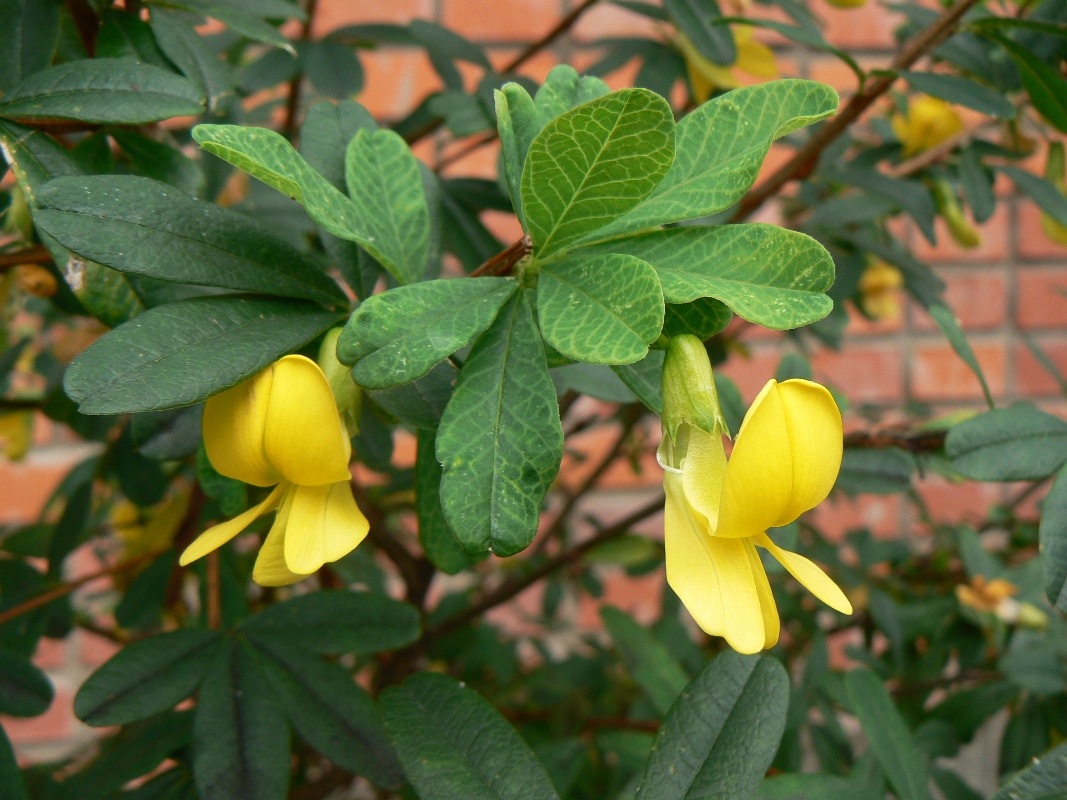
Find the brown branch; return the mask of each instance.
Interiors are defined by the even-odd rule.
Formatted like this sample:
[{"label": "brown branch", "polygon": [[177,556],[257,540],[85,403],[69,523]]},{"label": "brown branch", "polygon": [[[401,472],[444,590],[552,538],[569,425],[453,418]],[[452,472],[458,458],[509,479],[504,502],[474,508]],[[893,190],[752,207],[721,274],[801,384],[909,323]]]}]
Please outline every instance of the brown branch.
[{"label": "brown branch", "polygon": [[665,498],[661,495],[654,500],[636,510],[621,520],[600,531],[592,537],[547,560],[523,575],[507,581],[477,600],[465,610],[427,629],[423,639],[436,638],[459,629],[481,616],[485,612],[511,599],[539,580],[555,571],[576,561],[588,551],[627,532],[633,525],[661,511]]},{"label": "brown branch", "polygon": [[[299,110],[304,73],[302,69],[298,69],[296,75],[290,80],[286,108],[285,118],[282,129],[283,135],[291,139],[296,131],[296,123]],[[302,26],[301,41],[310,39],[315,16],[317,10],[318,0],[307,0],[306,19]]]},{"label": "brown branch", "polygon": [[74,22],[79,37],[89,58],[93,58],[95,54],[97,39],[99,31],[99,20],[95,11],[87,0],[67,0],[66,5]]},{"label": "brown branch", "polygon": [[45,247],[38,245],[32,247],[10,252],[0,253],[0,274],[23,264],[45,264],[53,262],[52,256]]},{"label": "brown branch", "polygon": [[891,88],[897,79],[896,72],[907,69],[942,43],[958,26],[964,14],[976,4],[979,0],[958,0],[933,23],[908,41],[888,67],[890,74],[880,76],[853,97],[841,112],[821,126],[793,156],[767,179],[742,199],[731,219],[733,223],[743,221],[779,192],[785,184],[795,179],[801,179],[810,174],[823,150],[844,132],[858,117]]},{"label": "brown branch", "polygon": [[509,274],[516,264],[532,252],[532,242],[529,236],[524,236],[507,248],[490,258],[471,273],[469,277],[494,276],[501,276]]},{"label": "brown branch", "polygon": [[864,430],[850,432],[844,436],[844,447],[863,449],[884,449],[892,447],[899,448],[914,453],[922,453],[937,452],[943,449],[947,432],[945,429],[915,431],[888,429]]},{"label": "brown branch", "polygon": [[[630,730],[655,733],[660,728],[660,720],[640,719],[635,719],[619,716],[593,715],[582,720],[583,730],[588,731],[599,729],[611,729]],[[533,722],[544,722],[553,720],[558,712],[553,709],[505,709],[499,709],[503,717],[514,723]]]},{"label": "brown branch", "polygon": [[208,554],[206,562],[206,590],[207,624],[209,629],[216,630],[221,629],[221,592],[219,562],[219,550],[214,550]]},{"label": "brown branch", "polygon": [[[568,31],[587,10],[600,0],[583,0],[583,2],[570,11],[549,31],[539,39],[535,41],[522,50],[518,55],[501,68],[502,73],[513,72]],[[435,118],[424,125],[410,132],[404,137],[407,144],[412,145],[438,130],[444,122],[443,118]],[[494,133],[488,141],[492,141],[496,134]]]},{"label": "brown branch", "polygon": [[161,555],[169,548],[164,548],[139,555],[106,567],[75,580],[64,583],[12,607],[0,613],[0,626],[24,614],[72,593],[82,586],[93,581],[127,571]]}]

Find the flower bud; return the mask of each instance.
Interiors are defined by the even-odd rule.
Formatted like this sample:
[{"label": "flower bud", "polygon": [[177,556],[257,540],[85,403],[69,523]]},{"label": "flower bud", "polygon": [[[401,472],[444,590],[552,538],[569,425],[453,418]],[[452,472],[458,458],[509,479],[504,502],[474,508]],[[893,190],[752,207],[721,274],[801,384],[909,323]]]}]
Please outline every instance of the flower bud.
[{"label": "flower bud", "polygon": [[16,183],[10,189],[10,203],[4,214],[5,219],[4,226],[4,232],[17,237],[25,243],[33,240],[33,224],[31,212],[24,195]]},{"label": "flower bud", "polygon": [[938,213],[945,219],[954,242],[961,247],[969,249],[980,246],[982,242],[981,236],[977,229],[967,219],[959,203],[955,193],[947,182],[939,180],[934,183],[934,192]]},{"label": "flower bud", "polygon": [[350,369],[338,361],[336,354],[336,343],[342,331],[342,327],[336,327],[327,332],[320,347],[317,362],[326,377],[334,396],[337,407],[350,435],[358,433],[361,408],[362,394],[360,388],[352,379]]},{"label": "flower bud", "polygon": [[[1067,185],[1067,167],[1064,146],[1061,142],[1051,142],[1048,150],[1044,177],[1057,188],[1060,194],[1064,196]],[[1041,226],[1046,236],[1052,241],[1059,244],[1067,245],[1067,228],[1042,211],[1040,215]]]},{"label": "flower bud", "polygon": [[867,0],[827,0],[827,3],[832,7],[845,9],[862,7],[866,4]]},{"label": "flower bud", "polygon": [[867,266],[861,276],[858,287],[863,311],[875,320],[893,320],[899,317],[901,312],[900,291],[905,281],[900,270],[880,260],[875,259]]},{"label": "flower bud", "polygon": [[697,337],[690,334],[683,334],[673,338],[667,348],[662,375],[663,410],[662,419],[664,442],[661,446],[661,455],[668,454],[666,466],[675,459],[669,457],[678,443],[679,429],[686,424],[699,428],[714,436],[730,432],[720,407],[711,366],[704,344]]}]

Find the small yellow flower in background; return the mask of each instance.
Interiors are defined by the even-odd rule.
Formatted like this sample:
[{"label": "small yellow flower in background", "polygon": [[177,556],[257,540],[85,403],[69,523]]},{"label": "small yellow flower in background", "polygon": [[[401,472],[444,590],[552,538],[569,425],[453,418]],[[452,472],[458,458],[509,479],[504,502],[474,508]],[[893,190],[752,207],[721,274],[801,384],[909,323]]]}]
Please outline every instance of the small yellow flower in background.
[{"label": "small yellow flower in background", "polygon": [[781,624],[770,585],[755,546],[766,548],[803,585],[833,609],[849,615],[853,608],[839,587],[811,560],[778,547],[765,531],[788,524],[827,498],[840,468],[843,443],[841,413],[829,392],[820,385],[806,380],[769,381],[747,412],[728,461],[722,439],[726,430],[716,396],[710,363],[702,343],[695,336],[675,336],[668,348],[663,371],[663,441],[657,456],[665,471],[665,540],[667,580],[700,627],[710,635],[722,636],[736,651],[750,655],[777,643]]},{"label": "small yellow flower in background", "polygon": [[1009,581],[1001,578],[987,580],[983,575],[975,575],[969,584],[962,584],[955,587],[958,602],[963,606],[981,614],[993,615],[1002,622],[1029,628],[1045,629],[1048,623],[1047,615],[1031,603],[1018,601],[1015,596],[1018,592],[1018,587]]},{"label": "small yellow flower in background", "polygon": [[20,461],[25,457],[32,443],[33,425],[33,413],[29,411],[15,411],[0,414],[0,454],[13,461]]},{"label": "small yellow flower in background", "polygon": [[297,582],[352,551],[366,536],[370,525],[353,500],[349,468],[351,442],[326,378],[319,366],[306,357],[290,354],[247,381],[207,400],[202,421],[207,456],[218,473],[260,487],[275,486],[266,499],[239,515],[206,531],[185,550],[180,561],[183,566],[209,553],[240,533],[259,516],[278,509],[276,519],[260,550],[252,578],[263,586],[279,586]]},{"label": "small yellow flower in background", "polygon": [[718,65],[705,58],[686,35],[679,31],[674,41],[685,61],[694,99],[699,104],[706,102],[715,91],[734,89],[743,85],[736,73],[741,72],[759,78],[769,80],[779,77],[773,51],[767,46],[753,39],[753,27],[748,25],[731,26],[738,56],[732,65]]},{"label": "small yellow flower in background", "polygon": [[150,508],[142,509],[128,500],[123,499],[113,505],[109,514],[112,529],[122,544],[122,559],[124,560],[165,548],[172,542],[188,510],[191,499],[191,489],[186,488],[169,495]]},{"label": "small yellow flower in background", "polygon": [[902,305],[900,296],[904,281],[901,271],[881,260],[876,259],[871,261],[862,274],[858,285],[863,311],[873,319],[889,321],[900,317]]},{"label": "small yellow flower in background", "polygon": [[862,7],[866,4],[867,0],[826,0],[829,5],[836,8],[846,9]]},{"label": "small yellow flower in background", "polygon": [[962,131],[964,125],[959,115],[950,104],[940,99],[924,95],[912,99],[909,103],[907,115],[895,114],[891,120],[893,130],[904,149],[904,156],[911,156],[935,146]]},{"label": "small yellow flower in background", "polygon": [[[1067,195],[1067,159],[1065,159],[1064,145],[1060,142],[1051,142],[1048,150],[1045,171],[1045,178],[1054,185],[1061,195]],[[1043,231],[1050,240],[1061,245],[1067,245],[1067,228],[1042,211],[1040,215],[1040,220]]]}]

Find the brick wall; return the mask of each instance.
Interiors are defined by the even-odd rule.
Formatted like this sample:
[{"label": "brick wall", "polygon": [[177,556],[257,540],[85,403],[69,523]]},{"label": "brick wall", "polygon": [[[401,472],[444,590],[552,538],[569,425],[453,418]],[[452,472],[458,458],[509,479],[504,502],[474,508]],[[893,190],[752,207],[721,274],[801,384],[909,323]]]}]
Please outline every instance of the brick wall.
[{"label": "brick wall", "polygon": [[[1034,206],[1009,198],[982,228],[983,246],[970,252],[957,249],[943,230],[936,249],[908,232],[918,256],[933,264],[948,286],[947,300],[961,320],[998,403],[1031,398],[1055,413],[1067,413],[1062,391],[1025,346],[1027,336],[1067,372],[1067,250],[1045,239]],[[919,308],[907,306],[899,320],[872,324],[855,314],[843,350],[813,352],[815,378],[840,387],[853,401],[890,413],[908,406],[925,407],[929,414],[982,404],[978,383]],[[317,35],[354,22],[406,22],[416,17],[434,19],[487,46],[494,64],[502,64],[551,28],[575,0],[394,0],[388,4],[343,0],[320,0],[314,31]],[[57,683],[57,700],[47,715],[31,720],[3,720],[22,758],[37,761],[67,753],[90,735],[70,714],[71,697],[85,675],[110,653],[106,642],[81,631],[64,643],[44,641],[36,659]],[[42,420],[35,433],[35,448],[22,463],[0,461],[0,523],[32,520],[57,482],[86,452],[68,433]],[[361,54],[367,75],[366,89],[359,98],[378,118],[398,119],[439,83],[426,57],[412,50],[385,48]],[[561,59],[581,68],[597,59],[596,38],[656,34],[653,23],[605,2],[588,12],[568,35],[521,70],[539,81]],[[852,51],[866,68],[887,65],[897,21],[879,6],[842,11],[813,0],[814,10],[828,22],[828,40]],[[833,533],[866,526],[880,536],[923,536],[916,513],[898,496],[837,500],[816,511],[817,522]],[[606,476],[602,491],[588,499],[584,510],[615,518],[654,496],[661,478],[652,458],[645,458],[643,475],[621,465]],[[980,518],[1010,487],[973,484],[955,485],[931,476],[918,482],[919,494],[946,519]],[[724,371],[736,380],[748,401],[773,372],[787,341],[773,332],[749,330],[749,358],[733,358]],[[846,95],[855,88],[853,75],[836,59],[775,42],[782,73],[825,81]],[[636,579],[606,571],[604,602],[620,606],[643,619],[650,619],[658,606],[663,577],[659,573]],[[448,175],[495,177],[496,151],[488,146],[448,166]],[[601,427],[567,441],[569,447],[587,456],[607,450],[615,432]],[[430,141],[419,145],[417,153],[429,162],[459,150],[465,145]],[[572,609],[580,629],[598,627],[597,603],[585,599]],[[487,222],[505,242],[518,236],[515,220],[491,213]],[[570,486],[581,480],[582,461],[568,456],[560,482]],[[536,587],[519,598],[519,608],[534,608],[539,599]],[[634,72],[626,68],[608,78],[614,87],[626,85]],[[640,529],[656,536],[663,523],[653,518]],[[781,163],[782,152],[772,151],[769,163]],[[646,438],[653,443],[658,433],[650,424]]]}]

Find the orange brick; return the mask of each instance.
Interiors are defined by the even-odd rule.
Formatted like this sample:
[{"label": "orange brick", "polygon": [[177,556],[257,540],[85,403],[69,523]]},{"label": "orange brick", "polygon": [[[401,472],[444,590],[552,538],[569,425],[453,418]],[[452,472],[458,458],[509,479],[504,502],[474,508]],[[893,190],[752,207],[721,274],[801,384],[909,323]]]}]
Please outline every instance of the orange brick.
[{"label": "orange brick", "polygon": [[106,638],[84,631],[78,631],[78,639],[80,660],[87,666],[94,668],[101,666],[121,649],[121,645]]},{"label": "orange brick", "polygon": [[[1001,500],[1001,485],[971,481],[955,483],[936,475],[931,474],[923,479],[915,482],[915,488],[929,510],[933,519],[940,523],[952,524],[964,522],[979,523],[987,517],[989,509]],[[925,532],[924,528],[920,527],[918,532]]]},{"label": "orange brick", "polygon": [[[1014,374],[1012,384],[1015,394],[1020,397],[1051,396],[1062,395],[1062,390],[1057,381],[1034,355],[1025,343],[1017,343],[1014,350],[1013,365]],[[1035,337],[1033,342],[1059,370],[1061,374],[1067,374],[1067,339],[1061,338]]]},{"label": "orange brick", "polygon": [[490,210],[482,213],[481,218],[487,229],[506,245],[514,242],[521,238],[524,234],[521,226],[514,214]]},{"label": "orange brick", "polygon": [[61,640],[42,638],[38,643],[33,656],[33,663],[38,667],[44,670],[56,669],[66,664],[67,658],[66,643]]},{"label": "orange brick", "polygon": [[[835,57],[827,55],[813,53],[807,75],[810,79],[829,85],[844,96],[853,95],[856,91],[859,84],[857,76],[847,64]],[[864,71],[884,67],[886,59],[868,57],[855,59]]]},{"label": "orange brick", "polygon": [[775,348],[761,347],[752,351],[751,355],[747,357],[733,356],[724,364],[717,368],[736,383],[746,403],[751,402],[769,379],[773,377],[782,352]]},{"label": "orange brick", "polygon": [[[917,399],[929,401],[959,401],[972,400],[979,401],[983,398],[979,381],[971,370],[946,342],[918,344],[915,348],[912,369],[912,394]],[[982,369],[993,396],[999,396],[1004,392],[1007,357],[1006,346],[1001,342],[971,342],[971,346]]]},{"label": "orange brick", "polygon": [[838,387],[854,402],[887,402],[899,399],[903,393],[903,370],[901,353],[895,345],[884,343],[871,342],[861,344],[845,343],[840,351],[821,350],[814,355],[812,362],[815,379]]},{"label": "orange brick", "polygon": [[75,720],[72,707],[73,699],[72,692],[57,686],[54,700],[48,710],[42,715],[31,718],[17,718],[0,715],[0,723],[14,745],[44,742],[62,739],[71,735],[75,730]]},{"label": "orange brick", "polygon": [[[500,146],[499,141],[495,140],[477,148],[447,164],[441,172],[445,177],[470,177],[496,180],[498,171]],[[450,143],[443,153],[443,158],[450,159],[452,154],[463,153],[474,142],[481,138],[481,134],[475,137],[470,137]]]},{"label": "orange brick", "polygon": [[335,1],[320,3],[317,9],[312,30],[313,36],[320,37],[342,26],[370,23],[383,23],[406,24],[416,18],[432,20],[434,9],[434,0],[392,0],[388,3],[369,4],[356,2],[342,2]]},{"label": "orange brick", "polygon": [[900,300],[902,312],[891,318],[879,319],[867,319],[850,301],[846,305],[846,310],[849,316],[849,322],[846,331],[846,336],[882,336],[894,333],[902,329],[904,317],[904,308],[907,301],[901,295]]},{"label": "orange brick", "polygon": [[572,35],[578,42],[586,42],[603,38],[626,37],[635,37],[659,39],[659,30],[662,26],[649,18],[629,11],[622,7],[609,3],[600,2],[583,14],[572,29]]},{"label": "orange brick", "polygon": [[1017,226],[1017,247],[1019,257],[1027,259],[1039,259],[1064,260],[1067,256],[1067,247],[1051,241],[1045,234],[1041,226],[1039,209],[1028,199],[1022,198],[1016,204]]},{"label": "orange brick", "polygon": [[1067,328],[1067,267],[1063,266],[1033,268],[1022,268],[1017,271],[1017,303],[1015,311],[1015,321],[1020,328],[1026,330],[1056,328]]},{"label": "orange brick", "polygon": [[[940,276],[946,283],[945,300],[957,316],[964,330],[986,330],[1000,327],[1007,320],[1008,288],[1004,272],[998,269],[989,271],[969,269],[965,271],[941,271]],[[937,326],[923,308],[914,304],[912,320],[916,330],[925,331],[937,330]]]},{"label": "orange brick", "polygon": [[602,628],[600,609],[605,606],[615,607],[632,616],[643,625],[651,624],[658,617],[666,574],[661,570],[655,570],[644,575],[634,577],[617,568],[603,568],[599,574],[604,591],[600,598],[594,598],[585,592],[581,595],[579,607],[577,625],[585,630],[598,630]]},{"label": "orange brick", "polygon": [[[540,51],[518,67],[517,72],[528,77],[541,84],[552,69],[560,63],[558,57],[550,51]],[[515,48],[488,48],[488,57],[494,69],[502,70],[511,63],[521,50]]]},{"label": "orange brick", "polygon": [[881,4],[869,3],[859,8],[839,9],[824,3],[819,3],[815,11],[825,23],[824,34],[829,43],[845,49],[894,49],[896,43],[893,32],[899,17],[890,18]]},{"label": "orange brick", "polygon": [[49,497],[75,462],[68,459],[53,459],[50,454],[46,460],[37,453],[31,453],[25,461],[14,463],[0,458],[0,523],[14,524],[28,522],[37,517]]},{"label": "orange brick", "polygon": [[967,263],[1001,261],[1007,257],[1009,236],[1009,208],[1002,204],[997,209],[989,220],[977,227],[981,234],[982,243],[977,247],[968,249],[960,247],[951,237],[946,222],[940,217],[936,218],[935,225],[937,245],[931,245],[923,236],[916,236],[914,242],[914,254],[920,261],[935,262],[958,262]]},{"label": "orange brick", "polygon": [[831,541],[840,542],[849,531],[867,528],[878,538],[891,538],[900,534],[902,499],[899,495],[863,495],[852,498],[836,492],[831,498],[809,513],[808,517],[819,532]]},{"label": "orange brick", "polygon": [[542,0],[508,0],[501,2],[494,0],[443,0],[442,24],[460,34],[477,41],[500,42],[530,41],[538,39],[557,23],[562,14],[559,3]]},{"label": "orange brick", "polygon": [[366,74],[365,88],[357,99],[379,120],[388,120],[400,118],[415,108],[428,94],[441,88],[440,80],[423,51],[412,49],[383,49],[361,53],[361,58]]},{"label": "orange brick", "polygon": [[[633,59],[621,67],[606,75],[602,76],[606,83],[613,91],[632,86],[641,65],[640,59]],[[584,74],[588,67],[600,61],[604,55],[604,51],[592,49],[584,49],[574,54],[570,61],[578,72]],[[676,102],[676,98],[671,97],[672,102]]]}]

